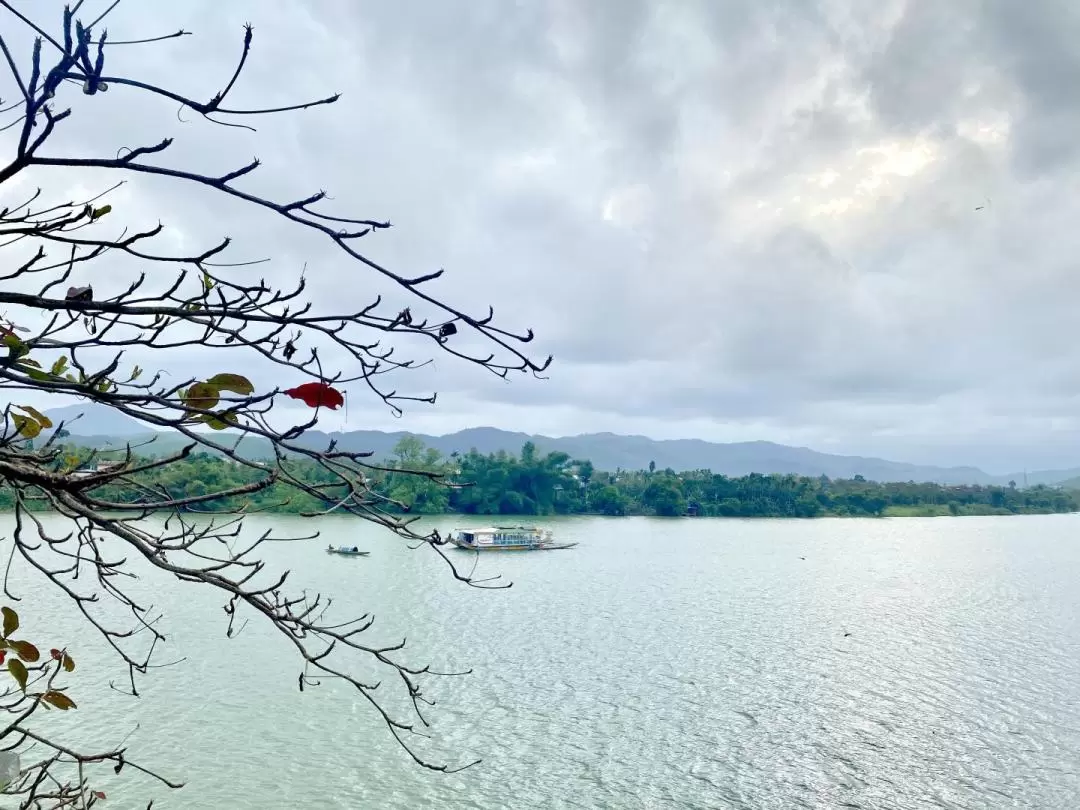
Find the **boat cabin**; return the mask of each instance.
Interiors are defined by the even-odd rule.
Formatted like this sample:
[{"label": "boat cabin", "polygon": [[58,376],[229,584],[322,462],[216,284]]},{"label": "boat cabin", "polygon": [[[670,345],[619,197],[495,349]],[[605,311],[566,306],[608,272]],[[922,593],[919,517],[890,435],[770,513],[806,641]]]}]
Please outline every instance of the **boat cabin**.
[{"label": "boat cabin", "polygon": [[538,547],[551,542],[551,532],[531,527],[492,527],[476,529],[459,530],[451,534],[451,539],[456,545],[467,548],[500,549],[512,550]]}]

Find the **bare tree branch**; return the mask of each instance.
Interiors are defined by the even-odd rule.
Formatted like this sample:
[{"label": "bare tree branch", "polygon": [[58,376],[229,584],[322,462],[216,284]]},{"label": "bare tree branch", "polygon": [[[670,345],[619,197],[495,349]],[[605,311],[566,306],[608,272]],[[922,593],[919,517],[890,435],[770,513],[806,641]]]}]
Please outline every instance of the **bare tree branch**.
[{"label": "bare tree branch", "polygon": [[[226,100],[243,79],[254,34],[246,25],[236,66],[217,91],[203,102],[133,76],[106,71],[112,47],[162,46],[188,31],[113,42],[99,26],[120,4],[112,2],[86,25],[78,17],[83,2],[66,7],[55,29],[0,0],[0,50],[16,97],[0,113],[16,117],[0,127],[19,133],[12,154],[0,160],[0,188],[30,168],[105,169],[130,178],[150,175],[246,203],[301,231],[319,234],[361,269],[388,280],[438,317],[415,318],[410,307],[387,311],[380,297],[343,313],[324,313],[304,298],[309,284],[303,273],[289,289],[239,279],[230,269],[253,262],[221,262],[232,242],[227,238],[183,255],[155,247],[163,225],[140,231],[107,229],[122,214],[105,201],[118,183],[83,201],[47,201],[40,189],[0,212],[0,246],[11,256],[0,277],[0,384],[14,404],[25,393],[75,396],[187,439],[180,451],[149,460],[130,445],[106,468],[94,453],[73,460],[63,430],[29,405],[7,405],[0,428],[0,487],[12,496],[16,513],[7,566],[24,565],[69,598],[126,670],[124,689],[136,696],[138,679],[157,666],[157,652],[165,640],[159,612],[135,598],[129,586],[141,565],[214,590],[223,598],[229,636],[241,631],[238,610],[274,627],[296,652],[300,690],[331,677],[356,689],[415,763],[447,773],[472,763],[440,764],[421,755],[413,741],[426,735],[426,677],[464,674],[408,663],[403,639],[386,644],[373,638],[370,612],[345,623],[328,619],[329,597],[289,593],[289,572],[271,572],[258,553],[263,543],[291,539],[267,532],[245,542],[243,518],[201,515],[208,503],[285,489],[318,505],[309,514],[345,512],[383,527],[412,545],[429,547],[449,565],[454,578],[478,588],[509,587],[459,570],[444,552],[446,541],[438,532],[418,533],[397,511],[407,506],[375,491],[372,479],[390,469],[367,453],[313,446],[304,438],[323,412],[342,406],[347,385],[360,385],[398,414],[406,402],[435,403],[435,394],[404,394],[384,381],[393,373],[422,367],[432,358],[403,357],[394,341],[405,335],[503,378],[516,371],[540,376],[552,360],[533,361],[523,348],[534,335],[497,326],[491,307],[476,313],[426,291],[443,270],[410,275],[389,269],[361,252],[360,240],[391,228],[388,220],[322,210],[326,191],[284,201],[262,197],[237,185],[261,166],[258,158],[222,174],[168,162],[173,139],[123,146],[110,155],[70,156],[46,153],[56,131],[73,117],[61,97],[76,86],[89,97],[114,89],[161,98],[224,125],[338,102],[338,94],[266,109],[226,106]],[[80,753],[31,727],[43,704],[64,702],[55,680],[67,672],[63,650],[42,663],[27,664],[29,681],[0,694],[9,718],[0,747],[28,754],[19,779],[7,788],[27,807],[91,807],[98,799],[84,772],[105,762],[145,770],[127,761],[125,749]],[[197,378],[173,379],[166,368],[177,350],[196,349],[206,358],[212,350],[272,365],[290,387],[259,391],[248,377],[226,369]],[[250,482],[180,496],[160,476],[196,451],[210,451],[253,472]],[[86,269],[108,257],[139,260],[144,269],[115,294],[95,290]],[[270,414],[284,395],[309,406],[311,418],[287,428],[273,427]],[[359,655],[391,678],[372,682],[341,662]],[[273,456],[264,464],[237,450],[244,438],[267,442]],[[71,531],[54,535],[37,515],[44,507],[66,518]],[[34,41],[30,54],[18,54],[7,31],[27,31]],[[148,374],[125,358],[129,353],[153,357],[162,370]],[[470,333],[488,348],[478,352],[464,349],[463,333]],[[395,688],[411,709],[404,714],[391,707]],[[442,481],[438,472],[394,470]],[[19,601],[5,572],[5,595]],[[159,777],[168,788],[180,783]]]}]

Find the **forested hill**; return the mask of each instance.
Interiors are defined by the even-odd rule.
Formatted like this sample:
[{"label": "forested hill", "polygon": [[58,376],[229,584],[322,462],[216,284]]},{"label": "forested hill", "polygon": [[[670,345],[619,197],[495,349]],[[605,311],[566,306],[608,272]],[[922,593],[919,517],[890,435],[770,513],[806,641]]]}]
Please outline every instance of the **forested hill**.
[{"label": "forested hill", "polygon": [[[995,476],[973,467],[941,467],[900,463],[877,458],[835,455],[768,442],[714,443],[698,440],[657,441],[646,437],[600,433],[558,438],[480,427],[441,436],[432,436],[402,432],[356,431],[329,434],[311,430],[298,441],[314,448],[325,448],[332,437],[340,450],[373,452],[378,459],[390,457],[396,443],[409,434],[446,455],[476,450],[482,454],[517,451],[529,441],[541,452],[564,452],[574,458],[589,458],[597,468],[612,470],[641,470],[652,464],[661,469],[684,471],[706,469],[729,476],[778,473],[846,479],[858,475],[875,481],[931,481],[947,484],[1007,484],[1011,479],[1022,485],[1025,473]],[[86,403],[46,412],[56,423],[82,412],[82,418],[65,426],[76,442],[91,447],[121,447],[127,442],[140,443],[154,435],[153,452],[162,453],[177,449],[185,441],[178,434],[148,434],[146,427],[105,407]],[[1052,485],[1080,475],[1080,469],[1028,473],[1028,482]],[[246,437],[239,447],[247,458],[268,458],[271,454],[267,443]],[[214,437],[229,444],[236,439],[227,431]]]},{"label": "forested hill", "polygon": [[[706,471],[679,472],[669,469],[602,471],[588,460],[574,458],[563,452],[544,453],[527,441],[518,454],[472,452],[447,456],[409,436],[396,444],[388,472],[374,471],[370,479],[376,492],[418,514],[550,515],[555,514],[764,517],[1019,514],[1080,511],[1080,493],[1041,486],[1027,488],[872,482],[859,478],[846,479],[774,474],[731,477]],[[164,491],[174,498],[196,498],[262,479],[268,470],[200,453],[188,459],[140,475],[136,484],[102,486],[92,493],[102,501],[136,503],[148,497],[156,501]],[[228,511],[254,508],[268,512],[315,513],[338,501],[344,493],[332,486],[333,479],[311,462],[287,462],[292,474],[311,484],[326,484],[324,500],[278,484],[241,499],[215,499],[200,503],[199,510]],[[87,451],[69,445],[64,463],[72,468],[98,463]],[[468,486],[452,488],[426,477],[398,472],[405,469],[438,472],[448,481]],[[11,490],[0,489],[0,508],[12,506]]]}]

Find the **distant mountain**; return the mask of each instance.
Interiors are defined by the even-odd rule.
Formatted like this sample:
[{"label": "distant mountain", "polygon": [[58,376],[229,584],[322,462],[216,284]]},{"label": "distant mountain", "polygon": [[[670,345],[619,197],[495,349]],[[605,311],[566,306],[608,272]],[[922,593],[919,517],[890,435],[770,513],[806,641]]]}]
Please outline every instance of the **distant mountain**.
[{"label": "distant mountain", "polygon": [[[1063,489],[1074,490],[1080,490],[1080,475],[1076,475],[1056,483],[1057,486]],[[1073,470],[1074,474],[1079,471]]]},{"label": "distant mountain", "polygon": [[[334,439],[338,449],[353,452],[371,451],[373,460],[389,458],[396,443],[409,434],[446,455],[474,450],[486,454],[503,451],[517,455],[526,442],[532,441],[540,452],[562,451],[577,459],[588,459],[600,470],[641,470],[654,461],[657,468],[679,471],[706,469],[733,477],[755,472],[850,478],[859,475],[876,482],[909,481],[954,484],[1007,485],[1011,480],[1023,486],[1025,474],[993,475],[971,466],[949,467],[910,464],[869,457],[837,455],[763,441],[735,443],[715,443],[692,439],[658,441],[642,436],[625,436],[608,433],[585,434],[567,437],[552,437],[480,427],[440,436],[404,432],[360,431],[326,433],[311,430],[296,442],[311,449],[324,449]],[[128,442],[139,446],[139,452],[159,454],[174,452],[188,442],[181,436],[170,432],[151,432],[146,426],[124,416],[82,405],[46,412],[56,422],[58,414],[84,410],[88,414],[68,428],[81,444],[102,448],[121,448]],[[1028,472],[1026,478],[1028,485],[1043,484],[1054,486],[1080,475],[1080,469]],[[238,449],[248,458],[265,458],[272,455],[267,440],[246,436]],[[230,430],[211,434],[212,440],[230,447],[240,435]],[[116,430],[100,430],[106,418],[115,420]]]},{"label": "distant mountain", "polygon": [[107,406],[91,402],[86,402],[48,410],[44,412],[55,425],[64,422],[64,429],[75,436],[129,436],[151,432],[152,428]]},{"label": "distant mountain", "polygon": [[[453,452],[465,453],[472,449],[484,454],[502,451],[517,454],[525,442],[532,441],[541,452],[563,451],[574,458],[589,459],[599,470],[645,469],[654,461],[658,469],[670,468],[676,471],[704,469],[731,476],[740,476],[755,472],[850,478],[860,474],[868,480],[934,482],[945,484],[1007,484],[1012,480],[1022,485],[1025,474],[992,475],[972,466],[944,467],[896,462],[878,458],[828,454],[809,449],[761,441],[737,443],[715,443],[698,440],[655,440],[642,436],[625,436],[609,433],[586,434],[559,438],[479,427],[441,436],[413,434],[427,445],[447,455]],[[304,440],[309,447],[325,447],[331,438],[337,439],[337,448],[350,451],[372,450],[375,458],[385,458],[407,432],[354,431],[329,434],[314,432],[305,435]],[[1080,475],[1080,469],[1029,472],[1027,483],[1052,485]]]},{"label": "distant mountain", "polygon": [[732,476],[760,473],[789,473],[812,476],[826,475],[832,478],[849,478],[859,474],[871,480],[890,481],[938,481],[944,483],[990,483],[993,477],[973,467],[942,468],[898,463],[880,459],[831,455],[811,450],[764,442],[718,444],[697,440],[656,441],[643,436],[622,436],[606,433],[557,438],[482,427],[439,436],[403,432],[359,431],[327,434],[315,431],[308,433],[299,441],[309,448],[325,448],[331,439],[336,440],[338,449],[355,452],[370,451],[375,459],[388,458],[401,437],[412,435],[446,455],[455,452],[465,453],[474,449],[483,454],[503,451],[517,455],[526,442],[532,441],[540,452],[562,451],[574,458],[590,460],[599,470],[645,469],[654,461],[658,469],[670,468],[676,471],[706,469]]},{"label": "distant mountain", "polygon": [[[1025,473],[1014,473],[1004,476],[996,476],[995,480],[1001,483],[1015,482],[1017,486],[1031,486],[1040,485],[1063,487],[1072,479],[1080,480],[1080,468],[1071,468],[1063,470],[1053,470],[1033,471]],[[1080,488],[1075,485],[1066,488]]]}]

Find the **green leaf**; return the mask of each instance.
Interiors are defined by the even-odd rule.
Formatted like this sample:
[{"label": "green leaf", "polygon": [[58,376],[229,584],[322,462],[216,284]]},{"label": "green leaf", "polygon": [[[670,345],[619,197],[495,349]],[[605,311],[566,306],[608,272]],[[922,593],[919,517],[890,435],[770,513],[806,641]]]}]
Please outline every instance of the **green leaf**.
[{"label": "green leaf", "polygon": [[49,418],[30,406],[22,405],[16,405],[16,407],[32,416],[39,424],[44,429],[50,428],[54,425]]},{"label": "green leaf", "polygon": [[255,389],[252,383],[245,377],[241,375],[228,373],[221,373],[209,378],[206,382],[220,390],[233,392],[242,395],[249,395],[254,393]]},{"label": "green leaf", "polygon": [[100,218],[106,215],[111,212],[112,206],[107,204],[107,205],[92,210],[91,215],[91,219],[95,220]]},{"label": "green leaf", "polygon": [[3,344],[9,348],[9,358],[17,359],[29,353],[29,347],[20,339],[14,334],[8,333],[3,338]]},{"label": "green leaf", "polygon": [[26,666],[19,660],[15,658],[8,659],[8,668],[9,672],[15,679],[18,683],[21,689],[25,690],[28,677],[28,672]]},{"label": "green leaf", "polygon": [[24,640],[14,641],[9,641],[9,647],[17,653],[20,658],[27,662],[34,663],[40,659],[40,653],[36,646],[29,642]]},{"label": "green leaf", "polygon": [[204,410],[208,410],[214,407],[219,401],[219,392],[218,388],[205,382],[197,382],[190,387],[181,397],[182,402],[186,407]]},{"label": "green leaf", "polygon": [[32,439],[38,436],[41,431],[41,427],[36,421],[29,417],[19,414],[11,414],[11,418],[19,434],[27,438]]},{"label": "green leaf", "polygon": [[74,701],[64,693],[56,690],[49,690],[41,697],[44,701],[61,710],[69,710],[77,707]]},{"label": "green leaf", "polygon": [[238,418],[235,412],[231,411],[223,411],[210,415],[200,415],[196,417],[194,421],[205,422],[212,430],[223,430],[239,424]]},{"label": "green leaf", "polygon": [[75,668],[75,662],[67,653],[63,653],[61,664],[66,672],[72,672]]},{"label": "green leaf", "polygon": [[132,373],[127,382],[131,382],[137,379],[142,373],[142,370],[137,364],[133,369]]},{"label": "green leaf", "polygon": [[32,379],[44,382],[53,382],[53,377],[48,373],[32,367],[26,366],[25,362],[17,364],[19,369],[23,371]]},{"label": "green leaf", "polygon": [[9,607],[5,606],[0,609],[3,619],[3,631],[4,637],[8,637],[19,628],[19,617],[15,610]]},{"label": "green leaf", "polygon": [[68,361],[67,356],[61,356],[55,361],[50,370],[51,374],[56,375],[60,375],[66,370]]}]

